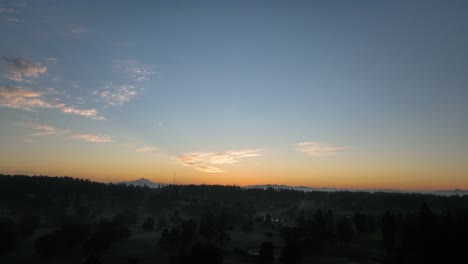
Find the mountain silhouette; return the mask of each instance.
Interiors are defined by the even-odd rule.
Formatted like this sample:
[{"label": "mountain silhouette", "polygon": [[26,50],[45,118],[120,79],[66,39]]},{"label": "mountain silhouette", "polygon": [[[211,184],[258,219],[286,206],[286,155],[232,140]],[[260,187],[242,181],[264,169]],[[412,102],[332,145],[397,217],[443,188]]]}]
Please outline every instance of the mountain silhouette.
[{"label": "mountain silhouette", "polygon": [[138,186],[142,186],[140,187],[146,186],[150,188],[158,188],[163,186],[167,186],[169,184],[164,183],[160,183],[154,182],[148,179],[144,178],[141,178],[136,180],[130,181],[126,181],[118,182],[115,184],[131,185]]}]

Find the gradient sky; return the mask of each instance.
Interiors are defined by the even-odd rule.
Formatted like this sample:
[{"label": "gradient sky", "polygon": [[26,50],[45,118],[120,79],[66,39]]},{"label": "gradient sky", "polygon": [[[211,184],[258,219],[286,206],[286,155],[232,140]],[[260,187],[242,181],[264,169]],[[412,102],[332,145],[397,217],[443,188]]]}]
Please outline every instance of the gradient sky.
[{"label": "gradient sky", "polygon": [[157,182],[171,182],[176,171],[178,183],[198,183],[248,185],[265,183],[346,188],[390,188],[410,190],[468,188],[468,2],[455,1],[164,1],[0,1],[0,128],[0,173],[66,175],[102,181],[129,180],[144,177]]}]

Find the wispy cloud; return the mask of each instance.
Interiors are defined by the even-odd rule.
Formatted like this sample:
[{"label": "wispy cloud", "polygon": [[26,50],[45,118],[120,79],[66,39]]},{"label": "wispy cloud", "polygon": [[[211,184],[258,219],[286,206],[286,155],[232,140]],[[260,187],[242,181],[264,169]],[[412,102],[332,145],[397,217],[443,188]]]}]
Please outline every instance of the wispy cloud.
[{"label": "wispy cloud", "polygon": [[149,145],[141,145],[127,144],[123,144],[123,146],[125,146],[136,151],[137,152],[146,152],[150,153],[155,151],[159,149],[159,148]]},{"label": "wispy cloud", "polygon": [[225,172],[219,168],[211,166],[205,165],[199,165],[197,166],[192,166],[197,170],[202,172],[211,173],[216,173]]},{"label": "wispy cloud", "polygon": [[19,86],[14,87],[10,86],[0,87],[0,107],[6,107],[20,109],[28,111],[33,111],[34,108],[55,108],[55,106],[50,104],[46,102],[40,98],[43,94],[43,93],[30,90],[26,88]]},{"label": "wispy cloud", "polygon": [[32,7],[31,2],[32,1],[16,1],[16,3],[15,3],[17,7],[25,8],[29,8]]},{"label": "wispy cloud", "polygon": [[137,95],[138,90],[135,86],[131,85],[124,85],[116,86],[112,84],[107,84],[99,90],[93,92],[93,94],[99,96],[99,100],[106,104],[108,106],[116,106],[121,105],[128,102]]},{"label": "wispy cloud", "polygon": [[152,146],[144,145],[146,146],[138,147],[134,150],[137,152],[152,152],[158,150],[158,148]]},{"label": "wispy cloud", "polygon": [[303,142],[301,143],[296,144],[297,149],[302,152],[310,156],[330,156],[338,154],[338,152],[346,148],[343,146],[332,145],[320,142]]},{"label": "wispy cloud", "polygon": [[22,19],[11,17],[9,18],[7,18],[8,23],[9,22],[22,23],[25,21]]},{"label": "wispy cloud", "polygon": [[152,76],[156,74],[156,71],[154,71],[154,67],[152,65],[146,64],[142,64],[136,61],[130,60],[123,60],[121,61],[116,61],[114,62],[114,66],[117,70],[122,72],[129,78],[134,81],[139,81],[137,82],[150,80]]},{"label": "wispy cloud", "polygon": [[220,165],[237,163],[244,158],[260,156],[263,149],[248,149],[246,150],[233,150],[221,152],[193,152],[185,153],[181,155],[175,157],[175,160],[185,166],[189,166],[199,171],[206,172],[224,172],[219,166]]},{"label": "wispy cloud", "polygon": [[53,65],[57,63],[57,58],[51,57],[49,58],[48,58],[44,61],[48,64],[49,64]]},{"label": "wispy cloud", "polygon": [[36,130],[38,131],[31,134],[29,135],[32,136],[43,136],[59,134],[63,134],[70,133],[70,130],[67,130],[54,127],[34,122],[28,122],[26,123],[16,123],[16,125],[18,125]]},{"label": "wispy cloud", "polygon": [[71,136],[72,139],[77,139],[95,143],[103,143],[112,142],[112,137],[108,136],[101,135],[85,134],[76,134]]},{"label": "wispy cloud", "polygon": [[33,79],[38,77],[42,74],[46,73],[48,69],[47,67],[42,65],[39,63],[33,63],[24,58],[14,58],[3,57],[1,60],[5,66],[6,70],[4,77],[10,80],[21,82],[26,81],[24,82],[29,82]]},{"label": "wispy cloud", "polygon": [[59,100],[54,100],[55,102],[51,103],[47,101],[44,97],[44,93],[35,91],[19,86],[14,87],[10,86],[0,87],[0,107],[5,107],[19,109],[27,111],[34,111],[41,108],[57,109],[62,112],[67,114],[71,114],[83,116],[93,119],[98,120],[102,120],[105,118],[100,115],[96,109],[80,109],[72,106],[68,106],[62,103],[58,103]]},{"label": "wispy cloud", "polygon": [[82,140],[94,143],[103,143],[112,142],[112,137],[104,135],[99,135],[83,133],[78,133],[67,129],[63,129],[43,124],[38,123],[34,121],[23,123],[14,123],[17,125],[38,131],[28,135],[35,137],[40,136],[44,136],[60,134],[68,134],[69,138],[77,140]]},{"label": "wispy cloud", "polygon": [[0,8],[0,13],[17,13],[18,11],[16,9],[12,8]]},{"label": "wispy cloud", "polygon": [[31,136],[42,136],[60,134],[69,133],[69,131],[68,130],[64,130],[49,126],[38,126],[34,128],[41,131],[41,132],[32,133]]},{"label": "wispy cloud", "polygon": [[64,113],[78,115],[83,116],[96,120],[105,120],[105,118],[104,117],[99,115],[97,110],[95,109],[80,109],[75,107],[65,106],[64,104],[60,104],[57,106],[61,106],[58,109]]},{"label": "wispy cloud", "polygon": [[78,36],[86,33],[89,31],[87,28],[81,27],[77,27],[72,29],[71,28],[71,33],[74,35]]}]

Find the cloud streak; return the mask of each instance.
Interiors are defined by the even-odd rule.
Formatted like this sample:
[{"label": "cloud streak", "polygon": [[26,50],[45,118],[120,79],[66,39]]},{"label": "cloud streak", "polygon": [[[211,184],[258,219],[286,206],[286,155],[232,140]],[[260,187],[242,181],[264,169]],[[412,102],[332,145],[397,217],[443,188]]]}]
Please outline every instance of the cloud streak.
[{"label": "cloud streak", "polygon": [[31,136],[45,136],[59,134],[65,134],[70,133],[70,130],[67,130],[54,127],[46,125],[33,122],[30,122],[26,123],[17,123],[17,125],[21,125],[21,126],[37,130],[39,131],[31,134],[29,135]]},{"label": "cloud streak", "polygon": [[0,59],[6,67],[6,72],[3,76],[8,79],[19,82],[29,82],[34,79],[47,72],[48,68],[38,63],[33,63],[24,58],[12,58],[4,57]]},{"label": "cloud streak", "polygon": [[62,129],[47,125],[34,122],[28,122],[26,123],[15,123],[18,125],[31,129],[38,131],[30,134],[29,136],[37,137],[38,136],[45,136],[61,134],[68,134],[70,139],[81,140],[94,143],[103,143],[112,142],[112,137],[103,135],[99,135],[82,133],[77,133],[67,129]]},{"label": "cloud streak", "polygon": [[19,86],[14,87],[10,86],[4,86],[0,88],[0,107],[5,107],[24,110],[27,111],[35,111],[38,109],[56,109],[64,113],[69,114],[77,115],[87,117],[96,120],[102,120],[105,118],[100,115],[96,109],[80,109],[72,106],[68,106],[62,103],[51,103],[44,99],[44,92],[33,91],[29,89]]},{"label": "cloud streak", "polygon": [[0,13],[17,13],[17,10],[16,10],[12,8],[0,8]]},{"label": "cloud streak", "polygon": [[70,114],[78,115],[90,118],[90,119],[99,120],[105,120],[105,118],[104,117],[99,115],[97,110],[95,109],[81,109],[73,107],[66,106],[63,104],[59,104],[59,110],[63,112],[63,113]]},{"label": "cloud streak", "polygon": [[74,35],[79,36],[88,32],[89,30],[86,28],[82,27],[79,27],[71,29],[71,33]]},{"label": "cloud streak", "polygon": [[12,17],[7,19],[8,22],[23,23],[24,21],[24,20],[17,18]]},{"label": "cloud streak", "polygon": [[252,157],[260,156],[263,149],[247,149],[245,150],[233,150],[221,152],[193,152],[185,153],[175,157],[176,161],[185,166],[193,167],[194,169],[202,172],[215,173],[225,171],[218,167],[221,165],[230,164],[236,163],[245,158]]},{"label": "cloud streak", "polygon": [[157,150],[159,150],[159,148],[149,145],[141,145],[127,144],[122,145],[125,146],[131,149],[135,150],[135,152],[139,152],[143,153],[143,152],[147,153],[151,153]]},{"label": "cloud streak", "polygon": [[146,146],[139,147],[134,150],[137,152],[152,152],[158,150],[158,148],[152,146],[144,145]]},{"label": "cloud streak", "polygon": [[318,157],[323,156],[332,156],[338,154],[338,152],[346,148],[344,146],[340,146],[332,145],[320,142],[304,142],[296,144],[297,149],[302,152],[310,156]]},{"label": "cloud streak", "polygon": [[128,102],[137,95],[137,88],[132,85],[126,85],[116,86],[111,84],[107,84],[101,89],[93,92],[93,94],[99,96],[99,100],[108,106],[117,106],[122,105]]},{"label": "cloud streak", "polygon": [[118,61],[114,62],[114,66],[117,70],[122,72],[129,78],[134,81],[138,81],[138,82],[151,80],[152,76],[156,74],[156,71],[153,70],[153,66],[152,66],[148,64],[142,64],[136,61],[130,60],[125,60],[123,61]]},{"label": "cloud streak", "polygon": [[101,135],[85,134],[74,134],[76,135],[72,135],[71,138],[74,139],[82,140],[95,143],[105,143],[112,142],[112,137],[108,136]]}]

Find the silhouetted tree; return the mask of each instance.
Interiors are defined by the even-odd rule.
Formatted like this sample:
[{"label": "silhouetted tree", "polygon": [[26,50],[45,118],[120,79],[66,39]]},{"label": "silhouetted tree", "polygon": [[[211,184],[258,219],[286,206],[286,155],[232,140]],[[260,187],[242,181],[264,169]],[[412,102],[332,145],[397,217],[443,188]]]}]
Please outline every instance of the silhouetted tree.
[{"label": "silhouetted tree", "polygon": [[181,226],[181,232],[179,238],[178,245],[179,243],[179,254],[184,257],[188,254],[189,247],[191,246],[193,242],[197,237],[197,225],[195,221],[196,220],[191,219],[190,220],[186,220],[182,221]]},{"label": "silhouetted tree", "polygon": [[337,221],[337,235],[339,240],[345,243],[350,243],[352,240],[354,236],[354,232],[351,224],[348,218],[343,218]]},{"label": "silhouetted tree", "polygon": [[134,257],[129,257],[127,263],[130,264],[138,264],[140,263],[139,259],[138,259]]},{"label": "silhouetted tree", "polygon": [[[323,214],[322,210],[318,209],[315,213],[313,224],[312,237],[315,241],[315,250],[320,251],[326,242],[330,241],[332,239],[333,231],[333,216]],[[328,224],[327,221],[326,217],[332,218]],[[326,213],[328,214],[332,214],[331,211]]]},{"label": "silhouetted tree", "polygon": [[265,242],[262,242],[260,249],[258,260],[258,263],[261,264],[273,264],[274,262],[274,247],[272,243],[270,242]]},{"label": "silhouetted tree", "polygon": [[303,259],[303,254],[301,246],[299,242],[292,239],[291,240],[287,240],[284,247],[280,257],[279,260],[280,263],[294,264],[298,264],[302,263]]},{"label": "silhouetted tree", "polygon": [[144,221],[142,225],[142,229],[145,230],[153,230],[154,228],[155,223],[154,218],[150,217],[147,217]]},{"label": "silhouetted tree", "polygon": [[134,210],[125,210],[117,214],[112,218],[112,222],[122,225],[127,225],[136,224],[138,221],[138,215],[136,211]]},{"label": "silhouetted tree", "polygon": [[229,233],[223,228],[219,230],[218,231],[215,240],[217,243],[224,244],[224,242],[232,240],[231,239],[231,237]]},{"label": "silhouetted tree", "polygon": [[210,211],[210,212],[205,213],[200,220],[199,229],[199,235],[209,240],[214,239],[216,235],[217,231],[217,227],[216,218],[214,214]]},{"label": "silhouetted tree", "polygon": [[90,256],[85,260],[83,264],[101,264],[101,263],[97,257],[93,255]]},{"label": "silhouetted tree", "polygon": [[296,220],[297,225],[300,226],[305,226],[306,224],[306,219],[304,209],[301,209],[298,216]]},{"label": "silhouetted tree", "polygon": [[219,248],[216,247],[211,244],[202,244],[198,243],[194,245],[193,245],[188,261],[188,263],[193,264],[222,264],[224,259]]},{"label": "silhouetted tree", "polygon": [[376,228],[375,217],[372,215],[368,215],[368,226],[369,230],[367,230],[371,233],[375,233],[376,232]]},{"label": "silhouetted tree", "polygon": [[392,256],[395,247],[396,237],[396,221],[394,216],[388,211],[386,211],[382,219],[382,232],[384,245],[388,256]]},{"label": "silhouetted tree", "polygon": [[364,214],[359,212],[355,212],[352,218],[356,231],[356,232],[358,239],[361,237],[361,234],[366,232],[370,229],[368,227],[367,216]]},{"label": "silhouetted tree", "polygon": [[162,214],[158,216],[157,221],[157,228],[160,229],[164,228],[167,224],[167,222],[166,218],[164,214]]},{"label": "silhouetted tree", "polygon": [[31,236],[40,225],[40,216],[34,214],[28,213],[24,213],[19,219],[18,226],[19,232],[21,236]]},{"label": "silhouetted tree", "polygon": [[65,221],[61,224],[56,232],[66,240],[67,246],[72,247],[82,244],[86,240],[88,239],[92,231],[92,225],[87,223],[82,223],[70,218]]},{"label": "silhouetted tree", "polygon": [[270,226],[272,223],[272,219],[270,214],[266,214],[264,222],[265,225]]},{"label": "silhouetted tree", "polygon": [[84,244],[84,248],[90,250],[96,251],[103,250],[109,248],[111,244],[120,240],[129,238],[131,234],[130,229],[116,222],[102,221],[96,225],[93,232],[88,240]]},{"label": "silhouetted tree", "polygon": [[49,233],[41,236],[35,241],[35,248],[38,255],[44,258],[53,258],[63,254],[66,249],[66,240],[61,236],[57,234],[53,233]]},{"label": "silhouetted tree", "polygon": [[241,226],[241,230],[245,232],[252,232],[254,228],[254,221],[252,216],[247,216],[244,220]]},{"label": "silhouetted tree", "polygon": [[11,218],[3,217],[1,218],[0,219],[0,255],[1,255],[15,248],[18,234],[17,233],[17,225]]},{"label": "silhouetted tree", "polygon": [[161,231],[160,239],[158,243],[162,246],[166,246],[170,244],[172,240],[171,235],[171,233],[169,229],[166,228]]}]

